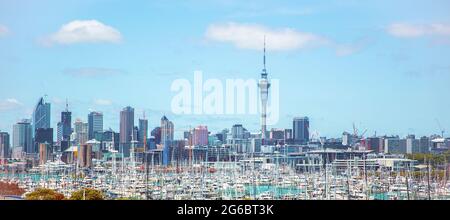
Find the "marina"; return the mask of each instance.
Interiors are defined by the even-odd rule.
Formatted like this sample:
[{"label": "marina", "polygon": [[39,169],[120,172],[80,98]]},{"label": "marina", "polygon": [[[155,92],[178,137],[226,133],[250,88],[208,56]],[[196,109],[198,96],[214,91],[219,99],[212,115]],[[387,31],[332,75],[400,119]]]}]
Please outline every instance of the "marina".
[{"label": "marina", "polygon": [[107,199],[160,200],[446,200],[450,199],[450,184],[446,178],[424,171],[418,173],[411,170],[402,171],[378,170],[364,170],[359,167],[349,165],[346,170],[338,169],[333,162],[326,165],[318,170],[300,171],[287,164],[272,164],[268,163],[257,166],[244,166],[238,162],[200,163],[192,165],[180,165],[176,167],[165,167],[157,165],[148,166],[144,163],[128,160],[121,162],[95,161],[93,169],[81,169],[75,164],[66,164],[60,161],[47,163],[34,168],[25,173],[0,173],[0,182],[16,183],[27,192],[31,192],[38,188],[45,188],[52,189],[63,194],[67,197],[73,192],[85,188],[90,188],[102,191]]}]

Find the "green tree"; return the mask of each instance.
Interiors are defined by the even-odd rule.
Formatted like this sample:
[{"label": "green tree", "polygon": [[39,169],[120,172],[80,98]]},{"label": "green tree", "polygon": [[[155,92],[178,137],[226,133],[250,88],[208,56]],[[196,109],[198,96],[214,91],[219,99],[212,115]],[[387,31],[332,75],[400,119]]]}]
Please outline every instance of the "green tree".
[{"label": "green tree", "polygon": [[30,193],[26,194],[25,198],[27,199],[25,200],[63,200],[65,199],[64,195],[55,191],[51,189],[41,188],[39,188],[34,191]]},{"label": "green tree", "polygon": [[419,161],[419,163],[426,163],[424,162],[430,163],[431,166],[435,166],[448,163],[450,160],[450,151],[447,151],[440,154],[423,153],[419,153],[411,154],[406,155],[408,159],[411,159]]},{"label": "green tree", "polygon": [[104,200],[104,196],[102,192],[101,191],[89,188],[83,188],[85,189],[81,189],[72,193],[70,199],[73,200]]}]

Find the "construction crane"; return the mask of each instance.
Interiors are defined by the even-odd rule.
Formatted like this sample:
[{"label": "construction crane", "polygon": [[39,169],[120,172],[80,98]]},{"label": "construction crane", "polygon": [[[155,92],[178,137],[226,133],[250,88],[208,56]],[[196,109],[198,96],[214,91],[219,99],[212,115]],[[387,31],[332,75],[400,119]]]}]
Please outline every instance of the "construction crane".
[{"label": "construction crane", "polygon": [[353,135],[352,137],[355,142],[354,141],[354,146],[352,146],[356,148],[362,145],[360,144],[365,140],[364,135],[366,134],[367,130],[366,128],[362,133],[359,133],[359,131],[354,122],[353,124]]},{"label": "construction crane", "polygon": [[313,141],[315,140],[319,142],[320,144],[321,149],[324,145],[324,140],[320,137],[320,133],[316,130],[317,131],[313,131],[311,134],[310,140],[311,139]]},{"label": "construction crane", "polygon": [[354,137],[362,139],[365,134],[366,134],[367,130],[368,129],[363,130],[365,131],[363,132],[359,135],[359,133],[358,135],[359,131],[356,127],[355,123],[353,123],[353,133]]},{"label": "construction crane", "polygon": [[442,127],[438,119],[437,118],[435,119],[437,124],[439,128],[441,133],[441,137],[444,138],[445,129]]}]

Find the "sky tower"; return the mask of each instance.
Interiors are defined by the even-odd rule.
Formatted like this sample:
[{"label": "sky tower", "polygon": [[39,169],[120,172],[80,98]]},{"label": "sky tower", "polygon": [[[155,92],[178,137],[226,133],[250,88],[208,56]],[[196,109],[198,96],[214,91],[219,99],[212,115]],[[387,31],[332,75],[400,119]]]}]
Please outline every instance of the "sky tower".
[{"label": "sky tower", "polygon": [[268,74],[266,70],[266,40],[264,36],[264,50],[263,63],[264,67],[261,74],[261,78],[259,81],[258,86],[260,91],[261,105],[261,134],[262,144],[264,144],[264,140],[266,139],[266,130],[267,106],[268,96],[270,85],[269,81],[268,80]]}]

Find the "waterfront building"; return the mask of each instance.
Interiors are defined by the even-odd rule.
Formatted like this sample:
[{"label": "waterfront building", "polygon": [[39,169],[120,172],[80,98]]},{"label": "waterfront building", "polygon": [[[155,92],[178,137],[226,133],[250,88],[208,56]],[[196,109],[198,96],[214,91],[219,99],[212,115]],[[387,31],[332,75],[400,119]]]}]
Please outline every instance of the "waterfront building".
[{"label": "waterfront building", "polygon": [[[385,148],[385,152],[383,153],[390,154],[401,154],[406,153],[406,141],[401,141],[399,137],[397,136],[391,136],[385,138],[385,142],[384,146]],[[401,148],[403,147],[404,149]]]},{"label": "waterfront building", "polygon": [[345,146],[350,146],[350,144],[351,134],[347,132],[344,132],[342,135],[342,145]]},{"label": "waterfront building", "polygon": [[429,137],[425,136],[424,136],[420,138],[420,145],[419,143],[420,147],[419,147],[420,149],[420,153],[426,153],[430,152],[431,142]]},{"label": "waterfront building", "polygon": [[408,154],[419,153],[421,152],[420,147],[420,140],[415,138],[415,135],[408,135],[406,139],[406,153]]},{"label": "waterfront building", "polygon": [[[371,150],[375,153],[377,153],[382,152],[383,140],[379,137],[370,137],[366,139],[366,143],[367,147],[366,150]],[[344,142],[343,140],[342,142]],[[345,144],[344,146],[346,146]]]}]

